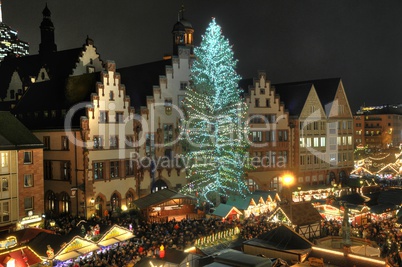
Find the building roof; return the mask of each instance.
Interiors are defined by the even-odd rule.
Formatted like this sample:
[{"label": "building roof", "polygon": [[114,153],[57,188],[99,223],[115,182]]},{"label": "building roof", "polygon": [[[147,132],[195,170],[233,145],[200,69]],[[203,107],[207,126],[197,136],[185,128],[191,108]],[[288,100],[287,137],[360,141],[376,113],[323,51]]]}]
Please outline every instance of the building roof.
[{"label": "building roof", "polygon": [[228,264],[229,266],[242,267],[270,267],[272,266],[272,262],[270,259],[253,255],[246,254],[242,252],[230,249],[226,251],[223,251],[225,252],[219,254],[214,257],[214,262],[216,262],[224,264]]},{"label": "building roof", "polygon": [[304,253],[306,250],[310,250],[313,244],[303,237],[295,232],[291,229],[284,225],[282,225],[264,234],[258,238],[255,238],[245,241],[244,244],[252,245],[280,250],[292,251],[296,252],[297,251]]},{"label": "building roof", "polygon": [[[240,210],[246,210],[249,208],[251,201],[253,201],[255,202],[252,196],[251,195],[247,195],[245,198],[241,196],[230,196],[227,201],[226,204],[232,206],[233,206]],[[257,201],[256,204],[258,203]],[[258,197],[257,195],[256,197]]]},{"label": "building roof", "polygon": [[43,147],[43,143],[34,135],[16,118],[9,112],[4,111],[0,111],[0,150],[11,149],[37,148]]},{"label": "building roof", "polygon": [[[69,111],[71,107],[80,102],[85,107],[85,103],[90,104],[91,94],[95,92],[95,88],[96,82],[99,77],[100,73],[90,73],[66,78],[61,80],[53,79],[46,81],[32,84],[21,98],[12,112],[19,115],[19,117],[29,129],[60,129],[64,128],[65,119],[61,112],[62,110]],[[86,110],[82,107],[73,115],[72,125],[73,129],[79,127],[80,117],[86,114]],[[51,114],[52,110],[56,112],[55,118]],[[44,112],[48,112],[48,117],[44,118]]]},{"label": "building roof", "polygon": [[130,96],[131,106],[134,106],[138,111],[141,106],[147,106],[146,100],[148,96],[153,96],[153,87],[159,85],[159,80],[160,76],[166,74],[166,67],[171,64],[171,60],[162,60],[144,64],[126,67],[117,69],[117,72],[120,73],[121,79],[121,83],[125,85],[126,90],[126,94]]},{"label": "building roof", "polygon": [[[290,116],[298,117],[301,113],[304,106],[309,93],[313,86],[315,88],[319,98],[322,105],[325,109],[327,114],[328,114],[330,106],[333,101],[340,82],[341,82],[341,78],[329,78],[327,79],[322,79],[287,83],[273,84],[272,87],[275,88],[275,94],[278,94],[281,102],[285,103],[285,109],[288,110]],[[239,87],[246,93],[248,92],[249,88],[253,86],[253,79],[244,79],[239,82]]]},{"label": "building roof", "polygon": [[[142,267],[140,266],[146,267],[153,266],[149,264],[152,262],[154,267],[155,266],[181,266],[182,263],[189,257],[189,253],[188,253],[174,249],[165,248],[165,257],[162,259],[158,257],[159,258],[144,257],[137,263],[134,265],[137,267],[137,266]],[[172,265],[168,264],[170,263],[174,265]]]},{"label": "building roof", "polygon": [[285,103],[285,109],[289,110],[289,115],[298,116],[300,115],[312,86],[314,86],[321,103],[328,116],[330,106],[335,98],[336,92],[341,81],[341,78],[330,78],[328,79],[323,79],[306,81],[287,83],[277,84],[273,85],[275,88],[275,93],[280,95],[280,101]]},{"label": "building roof", "polygon": [[279,212],[283,213],[289,218],[293,225],[302,226],[316,223],[321,222],[322,218],[319,212],[314,207],[310,202],[300,202],[298,203],[293,203],[291,206],[290,204],[278,206],[274,212],[271,216],[272,217]]},{"label": "building roof", "polygon": [[148,195],[134,201],[133,203],[137,208],[142,209],[163,203],[164,202],[174,199],[182,199],[186,198],[195,200],[195,198],[193,197],[182,194],[170,189],[164,189],[153,193],[152,193]]},{"label": "building roof", "polygon": [[243,213],[235,207],[231,205],[223,204],[225,203],[220,203],[216,208],[212,214],[213,215],[220,217],[225,218],[233,211],[240,215]]}]

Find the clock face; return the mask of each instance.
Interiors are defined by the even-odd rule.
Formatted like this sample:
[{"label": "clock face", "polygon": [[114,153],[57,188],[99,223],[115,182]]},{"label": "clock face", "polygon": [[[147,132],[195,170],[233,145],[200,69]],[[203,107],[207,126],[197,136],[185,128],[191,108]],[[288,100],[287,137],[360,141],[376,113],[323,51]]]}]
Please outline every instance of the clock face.
[{"label": "clock face", "polygon": [[32,216],[33,215],[33,211],[29,211],[28,214],[28,216]]}]

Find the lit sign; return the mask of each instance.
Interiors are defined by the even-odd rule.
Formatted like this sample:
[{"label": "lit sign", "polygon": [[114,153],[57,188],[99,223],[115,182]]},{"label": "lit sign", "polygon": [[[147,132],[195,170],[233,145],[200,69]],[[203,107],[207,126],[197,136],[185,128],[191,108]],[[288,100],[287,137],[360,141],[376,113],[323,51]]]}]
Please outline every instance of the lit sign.
[{"label": "lit sign", "polygon": [[26,224],[38,222],[42,220],[42,218],[38,215],[33,215],[31,216],[22,218],[21,223],[22,224]]}]

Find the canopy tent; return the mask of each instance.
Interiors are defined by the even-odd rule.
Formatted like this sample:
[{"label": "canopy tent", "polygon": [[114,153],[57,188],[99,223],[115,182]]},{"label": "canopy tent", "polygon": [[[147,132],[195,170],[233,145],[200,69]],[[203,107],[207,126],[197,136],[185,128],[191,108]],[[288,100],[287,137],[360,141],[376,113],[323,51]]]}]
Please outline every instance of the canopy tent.
[{"label": "canopy tent", "polygon": [[361,245],[359,246],[353,246],[352,245],[351,250],[353,253],[365,256],[378,257],[380,257],[380,252],[379,248],[375,248],[371,246],[367,245]]},{"label": "canopy tent", "polygon": [[133,233],[127,229],[119,226],[115,225],[110,229],[104,235],[97,243],[99,246],[107,246],[130,239],[134,237]]},{"label": "canopy tent", "polygon": [[65,261],[72,258],[76,258],[83,255],[96,250],[100,248],[97,244],[91,241],[90,241],[78,236],[76,236],[59,251],[54,257],[55,260],[64,261]]}]

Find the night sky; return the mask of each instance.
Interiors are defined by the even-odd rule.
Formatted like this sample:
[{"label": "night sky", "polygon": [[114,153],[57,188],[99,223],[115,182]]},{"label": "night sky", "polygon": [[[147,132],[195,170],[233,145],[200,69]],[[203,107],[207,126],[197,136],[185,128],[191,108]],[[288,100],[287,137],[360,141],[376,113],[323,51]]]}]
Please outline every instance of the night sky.
[{"label": "night sky", "polygon": [[46,2],[52,13],[52,20],[56,28],[55,34],[58,51],[83,46],[87,34],[93,39],[102,59],[114,60],[119,68],[159,60],[172,50],[172,38],[171,31],[177,19],[177,14],[183,2],[185,6],[184,18],[191,22],[195,31],[195,45],[199,44],[203,33],[213,16],[222,28],[224,34],[234,46],[235,57],[239,60],[238,71],[243,78],[256,77],[259,70],[265,70],[272,83],[277,83],[338,77],[342,78],[352,111],[356,111],[363,104],[370,105],[393,104],[402,103],[402,1],[398,0],[379,1],[375,0],[238,0],[148,0],[144,1],[122,0],[0,0],[2,2],[3,22],[17,30],[21,39],[30,43],[30,54],[37,54],[40,37],[39,25],[42,19],[42,11]]}]

